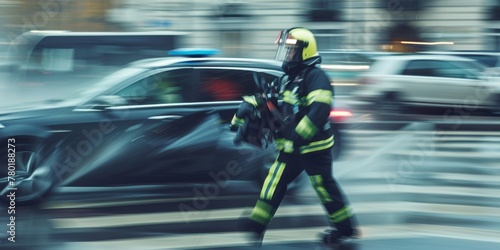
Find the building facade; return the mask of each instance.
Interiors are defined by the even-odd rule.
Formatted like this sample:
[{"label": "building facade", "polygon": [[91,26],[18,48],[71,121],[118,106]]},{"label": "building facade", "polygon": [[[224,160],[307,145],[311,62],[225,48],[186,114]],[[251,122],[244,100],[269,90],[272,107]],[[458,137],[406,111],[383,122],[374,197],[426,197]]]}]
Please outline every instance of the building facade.
[{"label": "building facade", "polygon": [[410,48],[429,50],[500,50],[500,0],[307,0],[244,1],[238,0],[96,0],[0,0],[2,19],[5,25],[1,31],[7,41],[17,34],[33,29],[49,29],[83,31],[121,31],[164,30],[186,31],[190,34],[184,42],[186,47],[208,47],[221,49],[224,55],[231,56],[265,58],[273,58],[275,49],[274,41],[280,29],[298,26],[307,27],[316,34],[319,49],[407,50],[400,42],[417,42],[421,44]]},{"label": "building facade", "polygon": [[[136,1],[115,1],[120,8],[140,12],[150,12],[147,16],[151,19],[139,24],[130,19],[127,28],[140,30],[161,29],[171,29],[191,32],[192,36],[187,42],[186,46],[201,47],[215,47],[221,49],[226,55],[235,56],[268,58],[273,56],[275,46],[273,42],[279,30],[290,27],[301,26],[309,28],[316,34],[319,49],[324,50],[330,49],[393,50],[408,51],[400,46],[402,41],[418,43],[410,50],[499,50],[500,17],[500,0],[315,0],[279,0],[273,1],[255,0],[251,2],[219,0],[209,1],[204,0],[176,1],[143,1],[142,7],[135,5]],[[115,15],[117,21],[124,15]]]}]

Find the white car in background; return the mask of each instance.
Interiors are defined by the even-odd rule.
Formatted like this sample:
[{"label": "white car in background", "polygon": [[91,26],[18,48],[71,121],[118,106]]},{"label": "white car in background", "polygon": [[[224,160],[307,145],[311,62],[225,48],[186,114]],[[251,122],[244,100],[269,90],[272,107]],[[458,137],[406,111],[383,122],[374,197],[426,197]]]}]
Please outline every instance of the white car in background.
[{"label": "white car in background", "polygon": [[458,56],[468,58],[476,61],[483,64],[487,67],[489,68],[493,68],[500,69],[500,52],[477,51],[427,51],[423,52],[420,52],[424,54],[447,55]]},{"label": "white car in background", "polygon": [[433,55],[413,54],[411,55],[403,55],[380,57],[372,64],[369,70],[361,76],[357,90],[353,92],[353,98],[357,103],[377,110],[384,109],[391,112],[400,112],[404,106],[426,106],[455,107],[472,109],[485,108],[498,112],[500,108],[500,78],[485,74],[486,67],[473,60],[461,57],[442,55]]}]

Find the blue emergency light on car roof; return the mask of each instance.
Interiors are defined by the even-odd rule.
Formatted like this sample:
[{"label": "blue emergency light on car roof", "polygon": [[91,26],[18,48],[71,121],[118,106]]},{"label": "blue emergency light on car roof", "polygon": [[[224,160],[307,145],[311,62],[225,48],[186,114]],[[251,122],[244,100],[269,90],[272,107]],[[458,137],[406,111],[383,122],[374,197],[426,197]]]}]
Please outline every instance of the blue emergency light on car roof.
[{"label": "blue emergency light on car roof", "polygon": [[180,49],[169,50],[168,55],[173,56],[196,57],[207,57],[215,55],[220,54],[220,51],[216,49],[212,49],[188,48],[182,48]]}]

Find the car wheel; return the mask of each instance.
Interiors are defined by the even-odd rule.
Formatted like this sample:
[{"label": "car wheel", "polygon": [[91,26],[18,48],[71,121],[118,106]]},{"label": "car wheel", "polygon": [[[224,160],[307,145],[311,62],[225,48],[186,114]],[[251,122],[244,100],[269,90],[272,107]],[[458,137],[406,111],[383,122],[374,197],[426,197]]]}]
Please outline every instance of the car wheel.
[{"label": "car wheel", "polygon": [[[48,159],[44,159],[41,154],[41,148],[39,143],[25,142],[19,142],[15,144],[15,162],[14,167],[8,166],[7,170],[2,172],[0,182],[0,199],[7,204],[13,204],[20,206],[34,205],[40,203],[52,189],[54,184],[53,180],[52,169],[48,164]],[[8,162],[9,158],[7,154],[1,161]],[[6,148],[1,152],[7,152]]]},{"label": "car wheel", "polygon": [[401,96],[399,93],[395,92],[387,92],[382,95],[382,96],[378,103],[378,110],[384,113],[395,113],[397,114],[402,112],[403,108],[403,106],[401,100]]}]

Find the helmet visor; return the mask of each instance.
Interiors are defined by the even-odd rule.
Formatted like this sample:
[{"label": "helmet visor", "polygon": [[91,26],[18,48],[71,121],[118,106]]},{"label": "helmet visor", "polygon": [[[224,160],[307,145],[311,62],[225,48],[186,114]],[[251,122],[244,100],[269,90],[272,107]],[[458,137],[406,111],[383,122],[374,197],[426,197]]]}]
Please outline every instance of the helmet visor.
[{"label": "helmet visor", "polygon": [[275,43],[279,45],[275,56],[275,60],[287,62],[302,62],[302,58],[303,42],[298,40],[294,38],[289,35],[288,30],[280,32],[275,42]]}]

